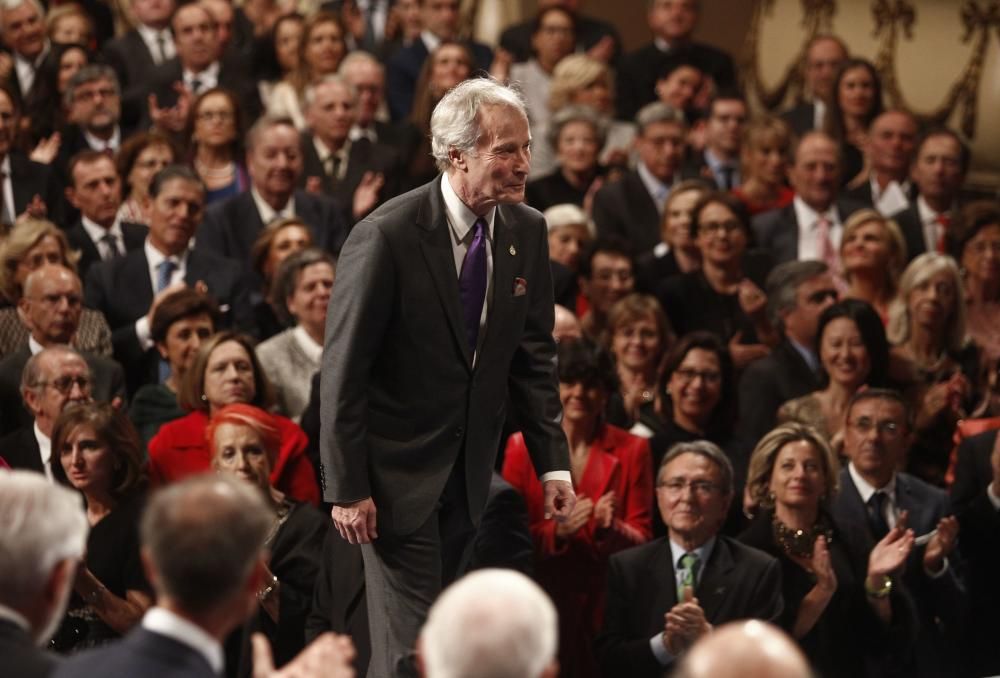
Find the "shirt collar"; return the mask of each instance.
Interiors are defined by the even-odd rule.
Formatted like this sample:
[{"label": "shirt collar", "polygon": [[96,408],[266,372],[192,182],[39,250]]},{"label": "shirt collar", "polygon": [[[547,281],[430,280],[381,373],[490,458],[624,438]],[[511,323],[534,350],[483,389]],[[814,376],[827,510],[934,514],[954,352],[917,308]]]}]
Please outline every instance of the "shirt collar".
[{"label": "shirt collar", "polygon": [[191,648],[203,656],[215,674],[220,675],[224,668],[224,653],[220,643],[201,628],[167,609],[154,606],[144,616],[140,625],[146,630],[170,638]]},{"label": "shirt collar", "polygon": [[322,356],[323,346],[315,342],[305,329],[300,325],[296,325],[293,329],[292,334],[297,343],[304,352],[309,360],[319,365]]},{"label": "shirt collar", "polygon": [[144,243],[144,252],[151,270],[157,270],[160,264],[165,260],[172,259],[180,270],[186,267],[186,261],[190,248],[184,250],[181,254],[168,256],[153,246],[148,236]]},{"label": "shirt collar", "polygon": [[883,488],[877,488],[868,483],[860,474],[856,469],[852,461],[848,466],[848,471],[863,502],[866,504],[874,493],[880,490],[889,496],[894,505],[895,503],[895,494],[896,474],[894,473],[888,483]]},{"label": "shirt collar", "polygon": [[716,542],[716,537],[713,536],[700,546],[690,551],[673,541],[673,539],[669,539],[672,558],[672,563],[676,571],[679,567],[679,561],[682,556],[688,553],[693,553],[697,555],[703,571]]},{"label": "shirt collar", "polygon": [[653,175],[643,162],[638,161],[636,168],[638,174],[647,191],[657,204],[657,209],[662,212],[671,189],[670,185],[663,182],[660,179]]},{"label": "shirt collar", "polygon": [[817,211],[806,203],[800,196],[796,195],[793,200],[793,206],[800,231],[814,228],[821,217],[826,217],[831,223],[831,225],[838,225],[840,221],[834,202],[822,213]]},{"label": "shirt collar", "polygon": [[735,170],[737,166],[735,162],[727,162],[720,158],[710,149],[706,147],[704,153],[704,157],[707,163],[714,173],[725,167]]},{"label": "shirt collar", "polygon": [[815,353],[813,350],[801,344],[790,337],[786,336],[786,338],[791,346],[798,352],[809,367],[813,372],[817,372],[820,367],[819,362]]},{"label": "shirt collar", "polygon": [[433,53],[442,42],[441,38],[440,38],[430,31],[426,29],[421,32],[420,37],[426,48],[429,53]]},{"label": "shirt collar", "polygon": [[894,180],[890,180],[886,185],[885,189],[881,188],[877,179],[874,170],[869,177],[869,181],[871,189],[873,203],[878,203],[883,193],[889,190],[894,184],[898,185],[904,195],[908,195],[910,191],[910,183],[908,179],[901,182]]},{"label": "shirt collar", "polygon": [[30,354],[34,355],[42,351],[45,347],[36,340],[33,335],[29,334],[28,342]]},{"label": "shirt collar", "polygon": [[102,151],[108,148],[115,152],[119,148],[121,140],[121,134],[119,126],[115,125],[111,138],[108,140],[101,139],[95,136],[85,129],[83,129],[83,135],[89,147],[95,150]]},{"label": "shirt collar", "polygon": [[351,127],[348,137],[351,141],[356,141],[362,139],[367,139],[374,143],[378,143],[378,136],[374,124],[363,128],[356,124]]},{"label": "shirt collar", "polygon": [[255,187],[251,186],[250,193],[255,204],[262,222],[265,226],[278,217],[290,217],[295,215],[294,193],[290,196],[288,201],[280,211],[276,210],[264,200]]},{"label": "shirt collar", "polygon": [[87,216],[81,216],[81,223],[93,242],[99,243],[104,236],[109,233],[114,235],[120,243],[123,238],[123,234],[119,219],[117,217],[111,226],[106,228],[89,219]]},{"label": "shirt collar", "polygon": [[0,170],[4,175],[6,177],[10,178],[11,168],[11,163],[9,154],[4,156],[3,160],[0,163]]},{"label": "shirt collar", "polygon": [[51,459],[51,439],[42,432],[38,426],[37,421],[33,422],[33,430],[35,438],[39,448],[40,457],[43,464],[44,471],[48,479],[52,482],[53,478],[50,461]]},{"label": "shirt collar", "polygon": [[203,83],[209,82],[215,84],[218,82],[218,76],[220,68],[219,60],[215,60],[211,64],[201,71],[196,73],[185,68],[183,70],[182,76],[185,82],[188,82],[196,77]]},{"label": "shirt collar", "polygon": [[[468,208],[457,195],[451,185],[448,173],[443,173],[442,178],[442,192],[448,220],[456,240],[460,242],[464,240],[469,231],[479,217]],[[487,223],[488,238],[492,241],[496,211],[495,206],[483,217]]]},{"label": "shirt collar", "polygon": [[942,213],[937,212],[928,205],[923,195],[918,195],[916,202],[919,216],[921,223],[926,224],[937,221],[938,218]]}]

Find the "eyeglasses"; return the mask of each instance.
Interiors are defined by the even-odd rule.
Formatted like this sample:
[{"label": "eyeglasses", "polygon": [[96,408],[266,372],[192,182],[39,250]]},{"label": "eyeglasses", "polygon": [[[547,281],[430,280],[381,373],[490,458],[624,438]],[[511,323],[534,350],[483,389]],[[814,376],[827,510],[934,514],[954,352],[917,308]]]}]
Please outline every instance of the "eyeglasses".
[{"label": "eyeglasses", "polygon": [[721,222],[708,222],[700,224],[698,230],[700,233],[711,234],[722,232],[729,234],[742,230],[743,226],[741,222],[737,220],[729,220]]},{"label": "eyeglasses", "polygon": [[99,88],[82,90],[77,90],[73,97],[76,100],[90,101],[99,97],[104,98],[109,98],[117,96],[118,92],[114,89],[110,87]]},{"label": "eyeglasses", "polygon": [[868,417],[861,417],[850,422],[848,424],[861,434],[867,434],[874,429],[877,429],[878,434],[888,438],[895,438],[901,433],[902,427],[899,423],[892,421],[882,421],[876,422]]},{"label": "eyeglasses", "polygon": [[65,299],[69,307],[74,308],[81,306],[82,302],[82,297],[75,294],[47,294],[42,296],[30,297],[33,301],[38,301],[47,306],[55,306]]},{"label": "eyeglasses", "polygon": [[88,392],[92,383],[88,376],[71,376],[67,375],[51,381],[45,381],[39,382],[38,386],[44,387],[50,386],[65,395],[70,393],[75,384],[81,392]]},{"label": "eyeglasses", "polygon": [[718,384],[721,380],[721,375],[719,372],[707,370],[697,370],[690,368],[679,368],[673,373],[686,382],[691,382],[699,377],[707,384]]},{"label": "eyeglasses", "polygon": [[973,252],[978,255],[982,255],[988,252],[995,254],[1000,255],[1000,241],[981,241],[977,242],[973,242],[969,244]]},{"label": "eyeglasses", "polygon": [[666,492],[672,495],[682,494],[685,488],[690,488],[693,493],[702,496],[710,495],[720,488],[718,485],[710,481],[704,480],[687,480],[679,478],[669,480],[658,485],[666,490]]},{"label": "eyeglasses", "polygon": [[197,121],[208,122],[212,121],[227,122],[233,120],[234,114],[230,111],[218,111],[206,110],[198,113],[196,117]]}]

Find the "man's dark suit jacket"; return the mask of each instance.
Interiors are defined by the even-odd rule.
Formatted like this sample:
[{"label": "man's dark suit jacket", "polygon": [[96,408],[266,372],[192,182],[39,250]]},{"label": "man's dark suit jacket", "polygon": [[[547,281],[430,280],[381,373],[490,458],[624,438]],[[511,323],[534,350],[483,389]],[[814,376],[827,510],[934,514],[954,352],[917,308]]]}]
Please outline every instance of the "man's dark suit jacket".
[{"label": "man's dark suit jacket", "polygon": [[147,96],[150,90],[150,84],[156,65],[153,57],[137,29],[133,28],[123,35],[110,41],[105,44],[101,56],[103,61],[112,67],[117,75],[122,93],[122,118],[127,127],[134,127],[146,116]]},{"label": "man's dark suit jacket", "polygon": [[[864,180],[855,187],[844,190],[840,196],[844,198],[860,204],[864,207],[874,207],[875,205],[870,182],[867,175]],[[909,189],[905,194],[911,205],[912,205],[917,196],[918,191],[916,185],[911,181]]]},{"label": "man's dark suit jacket", "polygon": [[[793,203],[784,207],[761,213],[752,218],[751,225],[757,247],[764,249],[772,255],[775,265],[799,259],[798,250],[799,227]],[[852,214],[864,206],[849,200],[838,198],[835,203],[838,215],[842,224]]]},{"label": "man's dark suit jacket", "polygon": [[[234,58],[224,58],[219,61],[220,66],[217,80],[218,86],[229,90],[235,94],[240,107],[240,114],[244,126],[248,128],[262,112],[262,106],[256,80],[249,77],[247,65]],[[177,99],[173,83],[183,82],[183,69],[179,58],[175,57],[154,67],[149,77],[146,94],[156,94],[160,107]],[[140,128],[147,129],[151,123],[149,116],[148,106],[143,106]]]},{"label": "man's dark suit jacket", "polygon": [[62,227],[65,213],[61,182],[56,173],[47,165],[32,161],[21,151],[12,149],[9,153],[14,207],[13,215],[15,219],[23,213],[37,194],[47,207],[47,219]]},{"label": "man's dark suit jacket", "polygon": [[46,652],[36,646],[29,633],[9,620],[0,619],[0,654],[3,664],[3,675],[20,678],[46,678],[58,667],[58,656],[52,653]]},{"label": "man's dark suit jacket", "polygon": [[97,676],[107,676],[163,678],[219,678],[203,655],[187,645],[166,636],[146,630],[140,627],[128,633],[121,641],[105,645],[93,650],[75,655],[61,665],[54,675],[55,678],[91,678]]},{"label": "man's dark suit jacket", "polygon": [[[87,273],[91,266],[102,260],[98,245],[92,239],[83,226],[82,221],[78,221],[65,233],[72,248],[78,250],[81,256],[77,264],[78,276],[85,281]],[[123,244],[126,252],[142,248],[149,230],[145,225],[126,222],[121,222]]]},{"label": "man's dark suit jacket", "polygon": [[[669,539],[661,538],[646,544],[628,549],[612,556],[610,562],[608,589],[603,628],[596,642],[599,659],[605,676],[660,677],[666,671],[651,651],[650,638],[664,630],[664,614],[677,604],[676,579]],[[719,534],[707,563],[703,567],[695,592],[708,622],[714,626],[733,620],[752,618],[776,621],[783,609],[780,563],[771,556]]]},{"label": "man's dark suit jacket", "polygon": [[[577,51],[586,51],[593,47],[606,36],[614,39],[615,46],[612,58],[612,64],[617,62],[621,54],[621,40],[617,29],[611,24],[598,19],[578,14],[575,16],[576,34],[576,45]],[[534,26],[534,20],[529,20],[509,27],[502,32],[500,38],[500,46],[504,49],[513,54],[516,61],[521,62],[529,60],[533,55],[533,49],[531,45],[532,34]]]},{"label": "man's dark suit jacket", "polygon": [[[154,349],[144,350],[135,333],[135,321],[147,314],[154,296],[147,257],[142,247],[121,257],[96,264],[89,272],[85,287],[86,306],[103,312],[111,328],[114,357],[125,368],[128,392],[132,396],[143,383],[156,383],[156,373],[159,355]],[[241,265],[198,248],[188,252],[185,281],[189,287],[202,280],[223,311],[221,327],[232,327],[253,334],[255,330],[254,312],[249,299],[250,288]]]},{"label": "man's dark suit jacket", "polygon": [[[965,588],[956,571],[960,561],[956,550],[949,558],[949,567],[941,577],[933,579],[925,574],[923,564],[924,547],[915,547],[908,558],[902,581],[914,600],[919,620],[915,662],[909,669],[909,675],[933,677],[944,675],[961,659],[954,650],[961,640],[967,603]],[[865,571],[870,552],[877,542],[870,529],[868,511],[846,466],[840,472],[840,490],[831,503],[830,510],[836,524],[841,527],[847,545],[858,571]],[[906,473],[896,473],[895,495],[897,508],[908,512],[907,524],[918,537],[934,530],[941,518],[952,514],[949,498],[944,491]]]},{"label": "man's dark suit jacket", "polygon": [[509,392],[539,475],[568,467],[566,441],[557,423],[560,409],[554,369],[553,300],[544,220],[537,211],[522,205],[501,205],[496,209],[493,243],[493,298],[489,301],[487,326],[475,364],[466,338],[451,236],[439,177],[424,186],[388,202],[354,227],[341,254],[328,317],[322,376],[323,417],[320,448],[325,501],[344,502],[372,497],[377,508],[379,534],[408,535],[423,525],[437,505],[458,456],[463,455],[469,517],[476,526],[485,507]]},{"label": "man's dark suit jacket", "polygon": [[[616,96],[617,117],[622,120],[633,121],[637,113],[643,106],[656,100],[655,86],[670,53],[661,50],[652,42],[624,56],[617,71]],[[732,58],[729,54],[709,45],[701,43],[689,43],[682,47],[699,66],[702,71],[712,76],[718,90],[729,90],[736,86],[735,70]]]},{"label": "man's dark suit jacket", "polygon": [[800,137],[806,133],[814,129],[816,107],[814,102],[810,102],[802,101],[779,115],[792,129],[797,137]]},{"label": "man's dark suit jacket", "polygon": [[[890,216],[901,229],[907,248],[907,263],[928,250],[924,234],[923,225],[915,198],[907,208]],[[953,220],[957,218],[957,214],[952,214]]]},{"label": "man's dark suit jacket", "polygon": [[[410,115],[415,94],[415,88],[423,64],[429,53],[422,39],[418,37],[409,45],[398,49],[388,61],[386,69],[386,99],[393,121],[402,121]],[[475,63],[472,68],[473,75],[481,70],[488,71],[493,60],[493,52],[487,45],[477,42],[467,42],[466,45],[471,52]]]},{"label": "man's dark suit jacket", "polygon": [[39,446],[34,434],[33,425],[17,429],[0,438],[0,451],[8,465],[13,469],[20,469],[46,473],[41,459]]},{"label": "man's dark suit jacket", "polygon": [[[21,348],[0,360],[0,436],[23,426],[30,427],[33,422],[33,417],[24,406],[20,392],[21,374],[31,354],[26,342]],[[125,376],[122,366],[113,360],[91,353],[85,353],[84,357],[90,369],[92,378],[91,395],[98,402],[110,402],[115,396],[126,396]]]},{"label": "man's dark suit jacket", "polygon": [[[251,266],[251,248],[255,240],[265,226],[251,194],[250,190],[211,205],[206,210],[203,222],[197,232],[197,246],[200,251],[213,253],[237,262],[247,271]],[[344,219],[341,207],[335,200],[327,196],[319,196],[297,189],[294,193],[295,213],[312,231],[314,245],[335,254],[340,251],[349,229]]]},{"label": "man's dark suit jacket", "polygon": [[978,500],[993,480],[993,472],[991,464],[991,455],[998,434],[998,430],[989,430],[964,439],[958,448],[955,479],[951,489],[951,501],[957,513],[961,514]]}]

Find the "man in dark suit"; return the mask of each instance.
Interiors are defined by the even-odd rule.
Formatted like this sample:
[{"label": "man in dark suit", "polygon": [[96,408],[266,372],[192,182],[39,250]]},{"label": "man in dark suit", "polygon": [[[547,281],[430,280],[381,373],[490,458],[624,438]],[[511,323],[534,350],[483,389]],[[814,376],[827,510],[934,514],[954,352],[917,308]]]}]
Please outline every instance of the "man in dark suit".
[{"label": "man in dark suit", "polygon": [[596,643],[604,675],[660,676],[712,626],[736,619],[755,618],[775,621],[783,610],[780,565],[775,559],[719,533],[734,495],[733,472],[729,459],[715,444],[705,441],[677,444],[665,455],[657,474],[657,502],[669,536],[616,554],[611,557],[604,625]]},{"label": "man in dark suit", "polygon": [[657,102],[644,107],[636,118],[638,133],[635,144],[639,157],[636,169],[626,173],[620,181],[607,184],[598,191],[593,201],[593,216],[599,236],[619,236],[631,245],[634,254],[650,251],[661,242],[660,227],[661,215],[673,184],[682,178],[681,166],[685,148],[686,125],[683,114],[670,106]]},{"label": "man in dark suit", "polygon": [[80,277],[85,278],[90,267],[97,262],[110,260],[141,247],[145,240],[148,229],[145,225],[123,222],[118,217],[118,211],[121,204],[121,182],[112,159],[100,151],[82,151],[71,159],[68,170],[71,183],[66,190],[67,199],[80,213],[82,218],[67,231],[67,237],[72,247],[80,252],[81,256],[77,264]]},{"label": "man in dark suit", "polygon": [[310,130],[302,134],[303,169],[300,186],[316,182],[324,193],[333,196],[342,207],[345,222],[352,224],[364,217],[374,208],[399,192],[401,169],[399,156],[391,146],[366,139],[351,140],[350,132],[357,117],[357,96],[343,76],[330,75],[321,83],[307,90],[305,115]]},{"label": "man in dark suit", "polygon": [[913,597],[920,620],[915,657],[907,675],[932,677],[950,674],[961,659],[956,649],[961,639],[966,600],[964,587],[957,574],[953,560],[958,531],[958,520],[952,516],[946,493],[906,473],[897,471],[906,457],[912,430],[911,418],[905,403],[897,392],[881,389],[869,389],[857,393],[849,402],[845,416],[844,453],[851,461],[841,472],[840,490],[831,503],[832,515],[845,536],[845,541],[857,568],[866,567],[872,548],[891,529],[903,522],[926,542],[912,550],[901,580]]},{"label": "man in dark suit", "polygon": [[45,12],[38,0],[24,0],[20,2],[5,2],[0,8],[0,29],[5,47],[9,50],[9,54],[0,55],[0,80],[4,81],[19,104],[23,102],[33,86],[36,72],[47,51],[48,44],[46,39]]},{"label": "man in dark suit", "polygon": [[800,139],[793,153],[793,161],[789,174],[795,196],[791,205],[756,215],[751,223],[757,246],[769,251],[776,263],[795,260],[816,259],[824,262],[835,272],[839,270],[839,248],[844,222],[848,216],[864,205],[838,198],[839,179],[842,165],[837,143],[824,132],[810,132]]},{"label": "man in dark suit", "polygon": [[176,165],[167,167],[155,176],[150,187],[151,200],[149,234],[143,246],[126,255],[92,266],[85,287],[86,306],[102,311],[111,327],[114,356],[126,369],[128,390],[131,395],[143,384],[157,382],[158,355],[154,349],[148,323],[161,300],[179,285],[201,287],[219,303],[224,325],[253,334],[255,323],[246,278],[241,265],[200,248],[192,249],[190,244],[200,221],[205,199],[205,189],[199,178],[188,168]]},{"label": "man in dark suit", "polygon": [[743,133],[748,117],[748,107],[741,95],[734,91],[717,93],[709,104],[705,126],[705,149],[689,163],[689,171],[694,174],[698,174],[722,190],[729,191],[742,184],[741,167],[741,149]]},{"label": "man in dark suit", "polygon": [[60,146],[58,165],[68,171],[68,161],[80,151],[91,150],[113,154],[117,153],[125,135],[121,125],[121,96],[116,74],[110,67],[102,64],[90,64],[79,71],[70,79],[64,97],[69,109],[67,116],[71,126],[64,134]]},{"label": "man in dark suit", "polygon": [[236,260],[247,270],[250,266],[250,252],[253,242],[266,225],[277,218],[297,216],[310,228],[315,246],[338,254],[348,230],[339,204],[334,199],[295,189],[303,173],[303,160],[299,133],[290,120],[263,116],[247,133],[247,166],[251,181],[251,189],[213,205],[206,212],[204,222],[198,233],[198,249]]},{"label": "man in dark suit", "polygon": [[617,71],[617,118],[630,121],[643,106],[656,100],[656,84],[671,53],[682,48],[702,72],[711,76],[717,89],[724,90],[734,88],[736,83],[734,64],[730,55],[712,46],[692,41],[692,35],[698,19],[698,0],[648,0],[648,24],[653,36],[652,42],[624,57]]},{"label": "man in dark suit", "polygon": [[958,216],[960,190],[965,180],[970,161],[970,150],[954,131],[942,126],[926,131],[918,143],[910,175],[918,195],[905,210],[895,213],[892,217],[900,227],[906,242],[909,261],[926,251],[946,252],[946,237],[949,228]]},{"label": "man in dark suit", "polygon": [[[46,265],[30,273],[23,284],[24,293],[18,303],[18,314],[30,333],[26,343],[0,361],[0,434],[9,433],[18,428],[32,426],[33,415],[22,406],[21,384],[24,367],[31,356],[48,347],[70,344],[79,326],[83,297],[80,280],[74,272],[60,265]],[[113,360],[96,354],[84,353],[83,357],[89,366],[91,378],[90,393],[95,399],[106,402],[125,397],[125,376],[121,366]]]},{"label": "man in dark suit", "polygon": [[539,213],[521,205],[530,161],[528,121],[523,102],[513,91],[487,79],[470,79],[450,91],[438,105],[433,145],[442,175],[425,186],[387,203],[355,227],[340,257],[328,318],[322,377],[321,453],[325,493],[336,527],[349,542],[363,544],[373,646],[371,675],[411,674],[408,657],[430,602],[460,570],[463,555],[482,515],[500,439],[508,393],[545,490],[546,515],[566,516],[576,501],[569,481],[567,444],[557,425],[560,409],[555,382],[552,325],[553,302],[544,222]]},{"label": "man in dark suit", "polygon": [[916,198],[916,188],[910,180],[909,173],[915,151],[919,127],[915,118],[909,112],[897,109],[883,112],[872,121],[868,133],[867,156],[871,169],[870,174],[845,193],[845,197],[874,208],[887,216],[905,209]]},{"label": "man in dark suit", "polygon": [[998,435],[997,430],[988,430],[963,440],[958,448],[954,482],[951,489],[951,500],[956,512],[961,514],[979,499],[993,480],[993,471],[991,455],[996,446]]},{"label": "man in dark suit", "polygon": [[[585,52],[589,55],[606,63],[613,64],[618,61],[621,51],[621,40],[617,28],[610,23],[579,13],[579,2],[567,2],[559,0],[543,0],[537,4],[539,12],[551,6],[559,6],[572,14],[575,25],[576,45],[575,52]],[[531,19],[508,27],[500,34],[500,46],[512,54],[515,60],[519,62],[528,61],[533,55],[532,36],[535,27]]]},{"label": "man in dark suit", "polygon": [[0,656],[3,662],[3,675],[20,678],[47,678],[58,665],[59,657],[42,649],[64,618],[65,608],[73,589],[76,570],[84,555],[89,528],[79,494],[74,490],[50,483],[36,474],[22,471],[0,472],[0,569],[5,573],[0,585]]},{"label": "man in dark suit", "polygon": [[[11,146],[19,128],[20,111],[10,91],[0,85],[0,226],[11,227],[21,215],[27,212],[40,217],[46,217],[58,223],[61,218],[61,197],[59,193],[59,183],[49,166],[32,161],[21,151]],[[13,198],[13,205],[9,204],[9,196]]]},{"label": "man in dark suit", "polygon": [[[118,642],[78,655],[61,665],[54,675],[58,678],[82,678],[90,676],[184,676],[188,678],[217,678],[225,673],[223,643],[229,633],[245,622],[269,596],[279,596],[281,583],[268,570],[265,544],[275,518],[259,491],[243,480],[215,474],[198,476],[171,486],[154,495],[142,518],[141,537],[143,559],[156,594],[156,605],[145,613],[140,625]],[[303,674],[296,658],[288,668],[288,675],[316,676],[323,675],[339,678],[349,675],[349,641],[326,636],[318,642],[334,651]],[[272,667],[255,666],[254,676],[273,674]],[[255,644],[255,663],[270,656]]]},{"label": "man in dark suit", "polygon": [[[423,31],[413,43],[396,51],[387,63],[387,97],[390,113],[394,121],[401,121],[408,117],[411,111],[417,82],[423,63],[442,41],[457,40],[460,19],[459,0],[417,0],[421,7]],[[466,43],[474,59],[472,71],[489,71],[493,58],[492,50],[485,44],[470,41]]]},{"label": "man in dark suit", "polygon": [[798,137],[812,130],[822,130],[836,75],[841,65],[845,62],[849,55],[846,45],[836,36],[829,34],[821,34],[812,38],[806,46],[804,67],[805,93],[808,97],[780,115],[792,128]]}]

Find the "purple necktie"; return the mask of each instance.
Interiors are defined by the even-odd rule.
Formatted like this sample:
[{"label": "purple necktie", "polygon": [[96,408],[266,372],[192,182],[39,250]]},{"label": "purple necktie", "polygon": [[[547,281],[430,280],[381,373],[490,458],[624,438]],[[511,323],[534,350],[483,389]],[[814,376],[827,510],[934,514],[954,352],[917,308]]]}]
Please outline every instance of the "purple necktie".
[{"label": "purple necktie", "polygon": [[474,354],[476,348],[481,316],[486,293],[487,273],[486,231],[487,224],[484,218],[478,218],[473,226],[473,238],[464,259],[459,277],[459,292],[464,314],[465,329],[470,349]]}]

